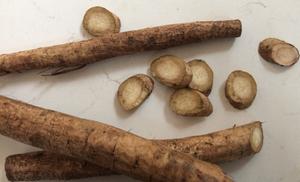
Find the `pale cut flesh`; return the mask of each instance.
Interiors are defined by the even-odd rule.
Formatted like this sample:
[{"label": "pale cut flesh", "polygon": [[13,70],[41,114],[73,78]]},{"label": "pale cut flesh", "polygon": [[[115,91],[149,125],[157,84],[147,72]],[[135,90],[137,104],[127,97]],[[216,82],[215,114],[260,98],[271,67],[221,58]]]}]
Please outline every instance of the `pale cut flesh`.
[{"label": "pale cut flesh", "polygon": [[238,70],[231,73],[226,81],[225,94],[232,106],[238,109],[244,109],[249,107],[255,99],[257,91],[257,86],[255,81],[253,77],[248,73],[244,71]]},{"label": "pale cut flesh", "polygon": [[254,152],[259,152],[261,150],[263,143],[263,132],[261,127],[256,127],[254,128],[253,128],[250,139],[251,148],[252,148]]},{"label": "pale cut flesh", "polygon": [[213,112],[213,108],[211,103],[209,99],[203,94],[199,91],[187,88],[183,88],[185,89],[180,89],[175,91],[172,95],[169,103],[172,110],[174,112],[179,115],[186,116],[192,116],[197,117],[204,116],[208,116]]},{"label": "pale cut flesh", "polygon": [[213,72],[212,70],[206,62],[202,60],[193,60],[187,63],[190,67],[193,75],[192,80],[189,85],[190,88],[195,89],[199,91],[207,96],[210,94],[213,84]]},{"label": "pale cut flesh", "polygon": [[299,59],[299,52],[297,48],[293,45],[281,40],[274,38],[269,38],[262,41],[259,46],[259,52],[262,57],[263,58],[267,61],[285,67],[294,65]]},{"label": "pale cut flesh", "polygon": [[150,71],[153,77],[159,81],[161,83],[167,86],[175,88],[183,88],[188,86],[192,79],[192,72],[190,68],[185,62],[184,60],[178,57],[171,55],[166,55],[158,58],[151,62]]},{"label": "pale cut flesh", "polygon": [[152,92],[154,86],[154,82],[153,81],[149,76],[142,74],[138,74],[129,78],[123,82],[120,86],[118,90],[118,95],[117,93],[118,100],[123,109],[129,111],[133,110],[140,106],[149,96]]},{"label": "pale cut flesh", "polygon": [[108,10],[102,7],[97,6],[89,9],[85,14],[83,21],[83,26],[87,32],[94,36],[100,36],[107,33],[119,33],[120,31],[120,27],[121,25],[120,20],[118,17]]}]

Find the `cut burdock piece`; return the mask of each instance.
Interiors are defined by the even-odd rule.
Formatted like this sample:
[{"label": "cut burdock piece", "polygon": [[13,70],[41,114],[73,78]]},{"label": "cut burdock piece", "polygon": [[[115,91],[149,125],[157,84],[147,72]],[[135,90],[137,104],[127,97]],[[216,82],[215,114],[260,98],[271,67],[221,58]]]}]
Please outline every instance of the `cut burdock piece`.
[{"label": "cut burdock piece", "polygon": [[161,83],[167,86],[175,88],[183,88],[188,86],[192,79],[192,72],[190,68],[185,62],[184,60],[178,57],[171,55],[166,55],[160,57],[156,59],[151,63],[151,67],[150,69],[152,76],[156,79]]},{"label": "cut burdock piece", "polygon": [[257,86],[255,81],[253,77],[248,73],[243,71],[238,70],[233,72],[229,75],[229,76],[226,82],[225,94],[232,106],[238,109],[244,109],[250,106],[254,100],[256,96],[257,90]]},{"label": "cut burdock piece", "polygon": [[128,111],[133,110],[140,106],[149,96],[152,92],[154,85],[153,79],[148,76],[143,74],[138,74],[129,78],[121,84],[118,90],[117,96],[120,104],[122,108]]},{"label": "cut burdock piece", "polygon": [[296,63],[299,59],[299,52],[297,48],[293,45],[281,40],[273,38],[269,38],[262,41],[259,46],[259,53],[266,61],[286,67],[291,66]]},{"label": "cut burdock piece", "polygon": [[201,60],[193,60],[187,63],[190,67],[193,75],[192,80],[189,85],[190,88],[195,89],[199,91],[208,96],[210,94],[213,84],[213,72],[209,66],[205,61]]},{"label": "cut burdock piece", "polygon": [[183,88],[185,89],[180,89],[175,91],[172,95],[169,103],[171,108],[176,114],[184,116],[208,116],[213,112],[213,108],[211,103],[207,97],[199,91],[187,88]]},{"label": "cut burdock piece", "polygon": [[93,7],[88,10],[85,14],[83,21],[83,26],[86,30],[88,32],[92,35],[95,36],[100,36],[106,33],[119,33],[120,31],[120,27],[121,25],[120,20],[118,17],[108,10],[102,7],[96,6],[98,7]]}]

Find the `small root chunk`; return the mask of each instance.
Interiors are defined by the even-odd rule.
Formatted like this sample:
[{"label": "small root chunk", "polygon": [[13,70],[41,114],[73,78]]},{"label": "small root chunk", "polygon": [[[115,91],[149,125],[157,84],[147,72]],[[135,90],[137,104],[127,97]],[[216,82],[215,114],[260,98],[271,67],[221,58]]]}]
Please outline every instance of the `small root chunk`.
[{"label": "small root chunk", "polygon": [[205,61],[201,60],[193,60],[188,63],[189,67],[190,66],[193,75],[192,80],[189,85],[190,88],[195,89],[199,91],[207,96],[210,94],[213,84],[213,72],[209,66]]},{"label": "small root chunk", "polygon": [[171,55],[166,55],[160,57],[156,59],[151,63],[151,67],[150,69],[152,76],[158,80],[161,83],[167,86],[175,88],[183,88],[188,86],[192,79],[192,72],[190,68],[185,62],[184,60],[178,57]]},{"label": "small root chunk", "polygon": [[293,45],[278,39],[273,38],[269,38],[262,41],[259,46],[259,54],[267,61],[285,67],[294,65],[299,59],[299,52],[297,48]]},{"label": "small root chunk", "polygon": [[143,74],[138,74],[129,78],[122,83],[119,88],[117,96],[120,104],[122,108],[128,111],[135,109],[139,106],[146,100],[153,90],[154,84],[153,80],[148,76]]},{"label": "small root chunk", "polygon": [[83,26],[91,35],[96,36],[100,36],[106,33],[119,33],[121,25],[120,20],[118,17],[108,10],[102,7],[97,6],[89,9],[85,14],[83,21]]},{"label": "small root chunk", "polygon": [[249,107],[255,99],[257,91],[257,87],[256,83],[254,79],[249,73],[242,71],[238,70],[231,73],[228,78],[226,82],[225,94],[232,106],[238,109],[244,109]]},{"label": "small root chunk", "polygon": [[172,95],[169,103],[171,108],[176,114],[184,116],[195,116],[193,117],[202,116],[208,116],[213,112],[213,108],[211,103],[207,97],[203,94],[200,92],[196,90],[185,88],[187,89],[180,89],[175,91]]}]

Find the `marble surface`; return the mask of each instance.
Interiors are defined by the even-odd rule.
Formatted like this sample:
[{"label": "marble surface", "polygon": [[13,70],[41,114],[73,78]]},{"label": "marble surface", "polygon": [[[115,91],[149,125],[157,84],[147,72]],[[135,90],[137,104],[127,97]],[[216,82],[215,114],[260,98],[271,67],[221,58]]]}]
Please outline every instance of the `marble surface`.
[{"label": "marble surface", "polygon": [[[208,0],[150,0],[132,0],[128,1],[118,0],[112,1],[106,0],[66,0],[62,1],[56,0],[0,0],[0,54],[7,53],[44,46],[81,40],[89,38],[87,34],[81,29],[81,21],[85,10],[94,5],[101,5],[116,13],[121,18],[123,31],[165,24],[202,20],[241,19],[243,24],[243,33],[241,38],[218,40],[172,48],[161,51],[148,52],[114,58],[88,66],[78,71],[54,77],[43,77],[39,75],[40,70],[0,77],[0,94],[41,106],[85,118],[101,121],[148,138],[169,138],[203,134],[256,120],[263,121],[265,139],[262,151],[254,157],[222,165],[225,171],[237,181],[248,182],[283,182],[300,181],[300,86],[300,63],[290,68],[282,68],[265,62],[258,56],[257,49],[259,41],[267,37],[279,37],[300,47],[300,21],[299,17],[300,7],[300,1],[296,0],[275,1],[271,0],[234,0],[230,1]],[[132,75],[138,73],[147,73],[151,60],[163,54],[174,54],[188,60],[199,58],[206,60],[215,72],[214,86],[210,98],[214,106],[214,112],[209,118],[186,118],[177,116],[169,110],[167,103],[172,90],[156,83],[154,91],[148,100],[135,112],[131,114],[124,112],[119,106],[115,98],[115,94],[120,82]],[[249,109],[242,111],[235,110],[229,105],[224,96],[224,82],[228,74],[235,69],[246,70],[254,76],[258,85],[258,92],[256,100]],[[7,182],[3,168],[5,157],[11,154],[33,151],[37,149],[14,141],[0,135],[0,182]],[[110,176],[77,181],[90,182],[103,181],[110,182],[123,181],[129,182],[136,181],[124,176]]]}]

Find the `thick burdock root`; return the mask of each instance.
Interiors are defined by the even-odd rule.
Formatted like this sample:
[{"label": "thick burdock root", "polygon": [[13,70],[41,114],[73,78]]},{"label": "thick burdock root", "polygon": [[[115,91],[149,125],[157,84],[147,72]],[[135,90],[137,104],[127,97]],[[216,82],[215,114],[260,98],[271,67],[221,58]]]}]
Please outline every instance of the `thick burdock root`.
[{"label": "thick burdock root", "polygon": [[0,99],[0,134],[30,145],[44,149],[44,150],[67,155],[82,159],[124,175],[145,181],[168,181],[172,182],[187,181],[191,182],[208,181],[232,181],[230,177],[226,176],[218,166],[196,159],[189,155],[172,150],[164,146],[130,133],[102,123],[78,118],[57,112],[37,107],[1,96]]},{"label": "thick burdock root", "polygon": [[[237,160],[257,153],[261,150],[263,143],[263,131],[261,122],[253,122],[248,124],[212,133],[205,135],[189,137],[177,139],[163,140],[152,140],[177,151],[189,154],[198,159],[210,162],[217,163],[227,162]],[[11,181],[29,181],[53,179],[54,180],[64,180],[117,174],[116,172],[107,169],[82,160],[44,151],[39,152],[35,152],[9,156],[6,160],[5,166],[7,178]]]}]

